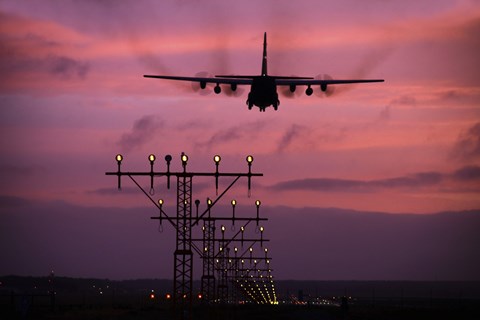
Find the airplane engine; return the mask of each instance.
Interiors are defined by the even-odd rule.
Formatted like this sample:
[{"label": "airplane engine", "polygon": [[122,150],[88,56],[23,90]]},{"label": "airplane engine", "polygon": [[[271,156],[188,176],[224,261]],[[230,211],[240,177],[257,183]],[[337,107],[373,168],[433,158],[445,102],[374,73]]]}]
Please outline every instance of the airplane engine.
[{"label": "airplane engine", "polygon": [[[192,82],[191,85],[193,91],[197,92],[201,95],[203,96],[208,95],[212,93],[212,90],[210,90],[213,86],[212,84],[208,83],[205,81],[199,81],[197,82]],[[206,71],[202,71],[195,74],[195,78],[196,77],[206,78],[213,77],[213,75]]]},{"label": "airplane engine", "polygon": [[[316,91],[315,92],[316,95],[320,97],[327,97],[331,96],[334,92],[335,90],[335,86],[331,86],[326,84],[328,83],[323,83],[321,84],[320,85],[320,90]],[[333,80],[333,79],[330,75],[326,74],[316,75],[315,79],[326,80]]]},{"label": "airplane engine", "polygon": [[218,83],[214,88],[214,92],[217,94],[220,94],[221,92],[221,88]]},{"label": "airplane engine", "polygon": [[294,93],[296,90],[296,85],[290,85],[290,92]]},{"label": "airplane engine", "polygon": [[305,91],[305,92],[307,96],[311,96],[313,92],[313,90],[309,85],[308,87]]},{"label": "airplane engine", "polygon": [[236,91],[237,89],[237,84],[236,83],[232,83],[231,85],[231,89],[232,91]]}]

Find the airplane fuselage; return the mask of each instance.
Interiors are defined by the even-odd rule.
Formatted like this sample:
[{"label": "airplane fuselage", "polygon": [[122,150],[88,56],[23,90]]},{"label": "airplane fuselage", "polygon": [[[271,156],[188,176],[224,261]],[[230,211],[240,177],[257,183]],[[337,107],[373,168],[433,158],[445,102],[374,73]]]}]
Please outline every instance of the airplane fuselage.
[{"label": "airplane fuselage", "polygon": [[253,78],[252,80],[251,89],[248,96],[247,104],[250,110],[254,105],[259,107],[261,111],[265,111],[265,107],[272,106],[275,110],[278,108],[279,102],[276,83],[275,82],[275,78],[267,75],[262,75]]}]

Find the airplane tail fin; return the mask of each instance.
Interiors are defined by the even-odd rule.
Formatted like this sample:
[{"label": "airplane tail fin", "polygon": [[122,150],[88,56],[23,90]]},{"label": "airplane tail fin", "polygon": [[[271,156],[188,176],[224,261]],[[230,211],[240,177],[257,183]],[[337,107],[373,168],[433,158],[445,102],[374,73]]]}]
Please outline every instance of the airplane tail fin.
[{"label": "airplane tail fin", "polygon": [[267,74],[267,41],[266,43],[267,35],[265,31],[264,35],[263,52],[262,69],[262,73],[261,71],[262,76],[266,76]]}]

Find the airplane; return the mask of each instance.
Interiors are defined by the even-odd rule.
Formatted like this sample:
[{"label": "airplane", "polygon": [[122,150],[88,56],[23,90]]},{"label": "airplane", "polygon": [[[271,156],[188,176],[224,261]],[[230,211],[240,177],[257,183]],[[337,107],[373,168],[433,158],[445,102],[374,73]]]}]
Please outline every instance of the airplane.
[{"label": "airplane", "polygon": [[246,103],[250,111],[256,105],[260,112],[264,112],[267,107],[272,106],[274,110],[278,110],[280,102],[277,91],[277,86],[288,86],[291,93],[295,92],[297,86],[307,86],[305,93],[309,97],[313,92],[312,85],[319,85],[321,91],[326,92],[327,86],[338,84],[366,83],[373,82],[384,82],[384,79],[364,79],[352,80],[316,79],[312,77],[278,76],[267,75],[267,32],[264,33],[262,66],[260,75],[216,75],[213,77],[191,77],[158,75],[144,75],[145,78],[152,78],[181,81],[199,82],[201,89],[205,89],[208,82],[209,83],[215,84],[214,91],[217,95],[221,93],[221,89],[220,84],[230,85],[231,91],[236,91],[238,85],[250,85],[250,90]]}]

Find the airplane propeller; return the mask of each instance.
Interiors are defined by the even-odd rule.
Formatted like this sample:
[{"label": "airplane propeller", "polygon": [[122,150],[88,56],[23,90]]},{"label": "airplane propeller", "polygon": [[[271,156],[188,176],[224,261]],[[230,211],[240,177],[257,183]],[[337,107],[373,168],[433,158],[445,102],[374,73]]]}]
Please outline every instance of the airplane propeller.
[{"label": "airplane propeller", "polygon": [[[214,86],[214,84],[208,83],[203,84],[198,82],[192,82],[191,85],[193,90],[203,96],[205,96],[211,94],[213,90]],[[210,73],[206,71],[202,71],[195,74],[195,77],[201,77],[205,78],[209,77],[213,77],[214,76]],[[204,85],[203,89],[202,85]]]},{"label": "airplane propeller", "polygon": [[[245,89],[240,87],[236,85],[217,85],[213,83],[192,82],[191,86],[194,91],[204,96],[211,94],[213,92],[218,93],[216,94],[224,93],[228,96],[236,97],[240,96],[244,93]],[[215,77],[212,74],[206,71],[202,71],[195,74],[195,77],[211,78]]]},{"label": "airplane propeller", "polygon": [[[287,87],[289,86],[281,86],[279,91],[281,95],[287,98],[293,98],[297,97],[301,95],[303,91],[301,87],[295,86]],[[295,75],[291,75],[292,77],[296,77]]]},{"label": "airplane propeller", "polygon": [[[333,95],[335,91],[335,87],[331,85],[330,85],[323,88],[321,87],[319,91],[317,87],[313,92],[318,96],[321,97],[329,97]],[[322,80],[333,80],[333,79],[330,75],[326,74],[320,74],[316,76],[315,79]]]},{"label": "airplane propeller", "polygon": [[223,85],[222,88],[222,92],[223,92],[228,96],[238,97],[242,95],[243,94],[245,90],[243,87],[239,87],[238,85]]}]

